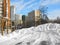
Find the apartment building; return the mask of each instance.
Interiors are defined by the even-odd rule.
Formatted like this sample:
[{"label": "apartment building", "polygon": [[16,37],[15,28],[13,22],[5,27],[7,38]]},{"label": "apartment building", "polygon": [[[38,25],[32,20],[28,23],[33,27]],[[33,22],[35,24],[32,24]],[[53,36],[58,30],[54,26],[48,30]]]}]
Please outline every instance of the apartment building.
[{"label": "apartment building", "polygon": [[11,25],[10,17],[11,19],[10,12],[10,0],[0,0],[0,13],[1,21],[0,19],[1,23],[2,26],[1,27],[2,29],[2,33],[4,30],[5,26],[10,27]]},{"label": "apartment building", "polygon": [[[10,0],[0,0],[0,15],[5,18],[10,19]],[[10,25],[10,22],[8,20],[8,25]]]},{"label": "apartment building", "polygon": [[34,26],[40,24],[41,14],[40,10],[35,10],[28,13],[27,21],[25,21],[29,23],[29,25],[33,25]]},{"label": "apartment building", "polygon": [[15,14],[15,25],[22,24],[22,15],[20,14]]},{"label": "apartment building", "polygon": [[[0,0],[0,18],[3,13],[2,12],[2,0]],[[1,17],[0,19],[0,31],[1,29]]]}]

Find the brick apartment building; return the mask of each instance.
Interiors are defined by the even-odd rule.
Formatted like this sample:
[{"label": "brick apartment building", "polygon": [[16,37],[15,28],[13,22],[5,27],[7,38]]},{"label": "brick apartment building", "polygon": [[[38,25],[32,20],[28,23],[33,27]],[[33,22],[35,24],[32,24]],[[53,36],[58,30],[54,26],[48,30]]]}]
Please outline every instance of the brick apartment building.
[{"label": "brick apartment building", "polygon": [[[11,24],[10,20],[9,22],[10,18],[10,0],[0,0],[0,18],[2,15],[2,19],[0,20],[1,22],[1,27],[3,29],[1,29],[3,33],[5,26],[8,26],[8,28]],[[9,21],[4,20],[7,19]]]}]

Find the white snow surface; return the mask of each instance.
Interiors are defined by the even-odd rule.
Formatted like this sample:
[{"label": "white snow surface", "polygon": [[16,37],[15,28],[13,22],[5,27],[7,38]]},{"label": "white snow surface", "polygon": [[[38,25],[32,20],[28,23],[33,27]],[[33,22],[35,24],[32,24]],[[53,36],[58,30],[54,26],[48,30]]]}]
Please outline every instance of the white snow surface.
[{"label": "white snow surface", "polygon": [[0,33],[0,45],[60,45],[60,24],[54,23],[49,23],[41,25],[35,27],[25,28],[17,30],[9,34],[2,36]]}]

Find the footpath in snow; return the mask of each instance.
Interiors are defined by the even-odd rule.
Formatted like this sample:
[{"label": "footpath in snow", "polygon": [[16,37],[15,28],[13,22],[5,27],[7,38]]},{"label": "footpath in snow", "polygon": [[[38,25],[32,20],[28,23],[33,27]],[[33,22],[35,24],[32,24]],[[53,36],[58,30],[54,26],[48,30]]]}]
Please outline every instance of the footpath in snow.
[{"label": "footpath in snow", "polygon": [[21,29],[15,31],[7,35],[2,36],[1,34],[0,37],[0,45],[60,45],[60,24],[54,23],[49,23],[41,25],[40,25],[36,27],[33,27]]}]

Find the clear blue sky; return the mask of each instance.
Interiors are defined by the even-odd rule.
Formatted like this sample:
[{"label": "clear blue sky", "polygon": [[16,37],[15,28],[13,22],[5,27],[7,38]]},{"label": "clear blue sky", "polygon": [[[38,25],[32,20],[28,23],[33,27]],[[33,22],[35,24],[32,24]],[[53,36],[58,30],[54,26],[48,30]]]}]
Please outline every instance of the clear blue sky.
[{"label": "clear blue sky", "polygon": [[47,12],[48,10],[47,14],[48,12],[47,16],[51,19],[54,19],[58,16],[60,16],[60,0],[43,0],[45,1],[41,0],[11,0],[11,5],[15,5],[16,10],[16,14],[21,14],[26,15],[33,10],[39,9],[39,8],[41,5],[46,6],[48,7]]}]

